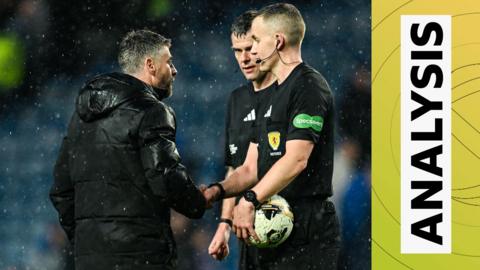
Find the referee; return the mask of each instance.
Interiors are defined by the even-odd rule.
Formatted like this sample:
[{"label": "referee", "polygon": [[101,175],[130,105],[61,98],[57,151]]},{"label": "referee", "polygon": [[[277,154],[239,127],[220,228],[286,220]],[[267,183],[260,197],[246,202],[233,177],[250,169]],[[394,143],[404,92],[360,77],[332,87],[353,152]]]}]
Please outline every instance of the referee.
[{"label": "referee", "polygon": [[[250,52],[253,42],[250,31],[252,21],[258,13],[250,9],[237,17],[234,21],[231,27],[231,35],[232,49],[238,64],[244,76],[249,82],[232,91],[228,103],[226,121],[225,160],[227,171],[226,177],[230,176],[234,169],[242,165],[245,159],[250,142],[257,136],[255,123],[263,116],[258,114],[260,104],[265,104],[269,99],[269,95],[272,91],[275,78],[271,73],[265,72],[259,70],[259,65],[255,63],[255,59],[251,56]],[[231,229],[231,222],[233,218],[233,211],[235,204],[235,198],[223,199],[221,218],[216,232],[211,242],[209,249],[209,254],[217,260],[221,260],[227,256],[229,252],[228,242]],[[258,269],[257,256],[257,249],[240,241],[240,258],[239,269]]]},{"label": "referee", "polygon": [[258,148],[250,145],[244,164],[235,170],[228,179],[213,187],[219,192],[222,188],[227,197],[243,193],[243,197],[234,210],[233,230],[238,237],[247,241],[249,236],[257,237],[253,228],[255,208],[274,194],[280,194],[289,202],[295,215],[293,231],[289,238],[275,249],[259,249],[258,258],[261,269],[336,269],[340,244],[338,220],[333,203],[327,200],[332,194],[332,182],[334,139],[334,119],[333,96],[327,83],[320,73],[311,67],[303,63],[301,56],[301,45],[305,31],[305,23],[298,9],[290,4],[279,3],[264,7],[253,21],[251,31],[254,42],[251,52],[257,59],[261,71],[271,71],[277,78],[278,86],[273,92],[264,117],[259,120]]}]

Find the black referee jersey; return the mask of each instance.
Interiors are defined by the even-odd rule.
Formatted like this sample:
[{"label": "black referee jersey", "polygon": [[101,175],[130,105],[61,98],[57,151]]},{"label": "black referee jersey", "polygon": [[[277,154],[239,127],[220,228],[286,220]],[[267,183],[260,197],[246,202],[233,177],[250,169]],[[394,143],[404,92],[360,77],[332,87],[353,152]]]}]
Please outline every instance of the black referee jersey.
[{"label": "black referee jersey", "polygon": [[312,141],[315,145],[309,158],[307,167],[283,190],[279,194],[288,200],[312,196],[326,198],[332,195],[332,183],[334,140],[334,112],[333,95],[326,81],[321,74],[308,65],[302,63],[295,67],[284,82],[271,91],[270,99],[265,105],[264,112],[257,124],[258,128],[259,155],[258,160],[258,179],[262,179],[275,162],[285,154],[287,141],[296,139]]},{"label": "black referee jersey", "polygon": [[339,223],[333,203],[325,199],[332,195],[332,180],[334,139],[334,110],[332,93],[327,83],[320,73],[302,62],[291,72],[284,82],[271,91],[270,99],[264,104],[259,112],[262,116],[257,123],[258,127],[258,177],[260,181],[268,171],[285,153],[287,140],[308,140],[314,143],[313,150],[309,158],[307,167],[286,187],[279,194],[288,201],[294,215],[294,224],[292,232],[285,242],[273,249],[257,249],[257,260],[259,267],[254,269],[269,270],[312,269],[325,270],[337,269],[340,241]]},{"label": "black referee jersey", "polygon": [[236,168],[242,165],[244,161],[251,141],[256,141],[257,129],[256,123],[259,117],[258,113],[259,105],[265,103],[274,88],[275,83],[268,87],[260,91],[254,91],[253,85],[252,83],[248,83],[236,89],[231,93],[228,104],[226,116],[225,160],[225,165]]}]

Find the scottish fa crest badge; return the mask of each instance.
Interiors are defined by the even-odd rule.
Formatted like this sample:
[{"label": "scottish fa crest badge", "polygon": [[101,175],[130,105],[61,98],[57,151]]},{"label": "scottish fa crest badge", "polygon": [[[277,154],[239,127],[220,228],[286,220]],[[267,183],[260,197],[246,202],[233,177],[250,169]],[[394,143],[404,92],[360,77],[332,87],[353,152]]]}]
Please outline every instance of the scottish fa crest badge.
[{"label": "scottish fa crest badge", "polygon": [[276,131],[273,131],[268,133],[268,138],[269,144],[272,149],[272,150],[277,151],[280,145],[280,132]]}]

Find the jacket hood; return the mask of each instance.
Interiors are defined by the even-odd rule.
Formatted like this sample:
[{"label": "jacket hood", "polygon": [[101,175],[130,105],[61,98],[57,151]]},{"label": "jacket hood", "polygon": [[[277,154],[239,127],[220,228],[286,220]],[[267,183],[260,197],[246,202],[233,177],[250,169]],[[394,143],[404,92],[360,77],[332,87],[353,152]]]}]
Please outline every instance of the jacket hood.
[{"label": "jacket hood", "polygon": [[97,76],[86,82],[80,91],[76,101],[76,110],[82,120],[86,122],[91,122],[107,116],[116,108],[123,103],[140,96],[153,96],[160,101],[164,97],[158,94],[166,91],[159,91],[130,75],[121,73],[110,73]]}]

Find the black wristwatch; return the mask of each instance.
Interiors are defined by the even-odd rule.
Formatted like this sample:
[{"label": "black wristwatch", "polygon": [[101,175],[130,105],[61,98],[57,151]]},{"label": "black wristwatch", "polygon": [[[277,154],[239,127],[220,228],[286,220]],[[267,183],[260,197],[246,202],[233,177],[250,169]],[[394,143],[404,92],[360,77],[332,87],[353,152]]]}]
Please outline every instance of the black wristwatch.
[{"label": "black wristwatch", "polygon": [[257,197],[256,193],[252,190],[247,190],[243,195],[244,199],[249,202],[251,202],[254,206],[256,210],[261,204],[257,199]]}]

